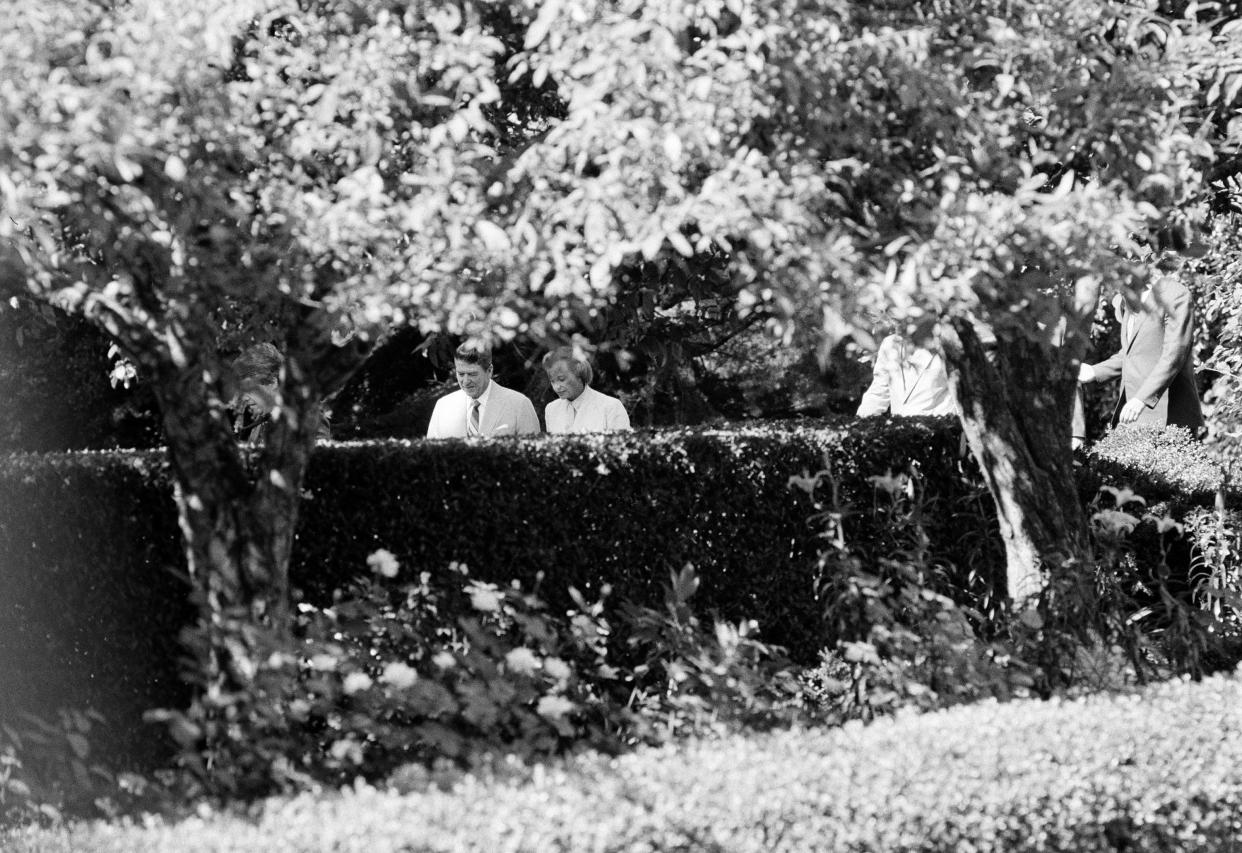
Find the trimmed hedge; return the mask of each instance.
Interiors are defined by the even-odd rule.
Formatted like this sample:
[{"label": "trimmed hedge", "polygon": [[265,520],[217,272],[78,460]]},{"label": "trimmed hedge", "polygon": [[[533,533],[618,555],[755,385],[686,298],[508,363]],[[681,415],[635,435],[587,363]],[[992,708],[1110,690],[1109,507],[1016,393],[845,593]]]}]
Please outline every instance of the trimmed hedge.
[{"label": "trimmed hedge", "polygon": [[481,778],[467,775],[450,788],[405,794],[368,788],[268,802],[258,814],[195,817],[171,823],[149,818],[144,825],[92,823],[47,830],[24,830],[2,839],[12,853],[91,850],[99,853],[180,850],[189,853],[327,851],[571,851],[586,850],[873,851],[1218,851],[1237,850],[1242,833],[1242,682],[1218,676],[1199,684],[1172,681],[1131,695],[1095,696],[1074,701],[991,703],[828,730],[807,730],[699,741],[607,759],[593,756]]},{"label": "trimmed hedge", "polygon": [[[557,609],[569,606],[568,585],[589,593],[609,584],[615,598],[659,606],[670,572],[691,561],[703,582],[695,605],[731,620],[758,618],[767,641],[785,645],[801,660],[812,661],[824,641],[815,589],[818,529],[807,522],[812,509],[808,495],[789,486],[789,476],[819,469],[827,452],[853,514],[848,521],[851,544],[866,556],[892,553],[883,522],[871,509],[878,493],[866,477],[920,462],[931,501],[927,523],[937,558],[967,567],[990,547],[986,500],[977,481],[962,473],[957,426],[947,419],[849,420],[701,431],[661,431],[599,437],[551,437],[474,442],[387,441],[327,445],[316,450],[308,476],[290,580],[306,601],[326,606],[335,588],[366,572],[366,556],[380,546],[393,552],[408,570],[441,573],[454,561],[467,564],[473,577],[501,584],[517,578]],[[177,678],[178,630],[191,623],[168,467],[160,454],[119,452],[6,457],[0,465],[0,720],[22,708],[45,714],[58,705],[93,706],[109,718],[117,757],[143,756],[150,730],[137,722],[146,707],[184,705],[186,690]]]},{"label": "trimmed hedge", "polygon": [[168,752],[160,732],[141,725],[141,712],[156,705],[183,704],[189,696],[179,676],[177,633],[196,616],[188,598],[175,513],[162,454],[152,451],[11,456],[0,461],[0,720],[14,722],[18,710],[49,716],[56,707],[92,707],[104,712],[110,724],[104,742],[118,746],[117,757],[142,762]]},{"label": "trimmed hedge", "polygon": [[949,421],[830,424],[702,431],[661,431],[625,435],[488,442],[393,442],[341,445],[317,459],[306,484],[315,498],[305,503],[292,575],[309,599],[321,602],[358,572],[368,553],[381,546],[393,551],[404,565],[440,572],[452,561],[467,564],[472,575],[501,584],[517,578],[556,608],[570,606],[569,585],[589,594],[608,584],[615,598],[657,604],[671,573],[692,562],[703,584],[696,605],[730,619],[759,618],[765,639],[790,647],[798,657],[813,660],[824,639],[818,630],[820,607],[812,595],[818,531],[807,523],[813,507],[805,494],[789,487],[789,476],[820,468],[827,453],[842,484],[842,499],[856,510],[850,521],[851,543],[865,553],[883,550],[886,532],[871,510],[875,490],[866,477],[920,462],[944,511],[931,519],[933,541],[946,543],[941,557],[965,560],[969,550],[956,546],[951,503],[978,496],[978,487],[955,478],[959,434]]},{"label": "trimmed hedge", "polygon": [[[1178,522],[1186,534],[1175,542],[1161,536],[1151,519],[1143,521],[1127,539],[1127,547],[1140,563],[1152,564],[1160,555],[1162,547],[1169,547],[1169,564],[1175,568],[1173,586],[1184,584],[1203,603],[1202,590],[1215,587],[1237,591],[1242,577],[1242,510],[1238,509],[1239,485],[1232,484],[1225,495],[1217,494],[1222,484],[1222,467],[1209,446],[1193,439],[1186,429],[1178,427],[1163,429],[1146,426],[1131,426],[1114,429],[1088,450],[1079,478],[1080,495],[1086,503],[1093,499],[1104,485],[1130,489],[1145,500],[1145,510],[1134,504],[1127,508],[1140,516],[1169,517]],[[1223,512],[1216,507],[1223,497]]]},{"label": "trimmed hedge", "polygon": [[[1090,498],[1101,483],[1125,483],[1151,503],[1171,501],[1180,506],[1213,506],[1221,483],[1221,467],[1206,445],[1193,439],[1186,429],[1179,427],[1124,426],[1110,431],[1087,450],[1087,457],[1091,463],[1088,476],[1079,479],[1084,490],[1091,489]],[[1231,490],[1231,497],[1237,497],[1236,486]]]}]

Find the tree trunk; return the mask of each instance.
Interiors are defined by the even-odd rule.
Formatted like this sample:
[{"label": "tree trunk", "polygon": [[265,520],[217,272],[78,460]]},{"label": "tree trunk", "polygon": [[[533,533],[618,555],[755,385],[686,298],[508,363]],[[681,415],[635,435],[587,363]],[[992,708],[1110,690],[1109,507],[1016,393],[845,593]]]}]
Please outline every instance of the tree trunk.
[{"label": "tree trunk", "polygon": [[[177,371],[178,376],[161,375],[156,382],[174,477],[180,525],[189,571],[209,610],[211,619],[226,611],[246,611],[249,619],[283,631],[287,628],[289,605],[288,571],[301,488],[314,440],[314,424],[290,405],[284,407],[285,414],[276,420],[263,447],[247,451],[238,446],[223,408],[211,405],[201,381],[190,371]],[[248,471],[242,453],[256,453],[254,473]]]},{"label": "tree trunk", "polygon": [[[332,345],[328,334],[313,328],[290,344],[301,352],[318,353],[313,376],[292,356],[287,361],[278,405],[262,446],[241,450],[233,433],[224,403],[203,373],[219,375],[220,365],[202,364],[191,370],[165,359],[149,364],[160,405],[175,478],[179,518],[189,570],[214,620],[227,611],[284,633],[289,627],[290,592],[288,574],[303,484],[319,425],[317,413],[324,393],[339,388],[367,357],[370,345],[361,341],[341,346]],[[242,453],[254,453],[249,471]]]},{"label": "tree trunk", "polygon": [[1075,354],[1033,336],[1016,336],[993,349],[985,345],[970,320],[956,319],[943,326],[942,342],[966,437],[995,502],[1006,551],[1008,595],[1019,607],[1040,592],[1045,572],[1085,570],[1090,563],[1090,547],[1086,515],[1078,497],[1073,467],[1070,427],[1076,391]]}]

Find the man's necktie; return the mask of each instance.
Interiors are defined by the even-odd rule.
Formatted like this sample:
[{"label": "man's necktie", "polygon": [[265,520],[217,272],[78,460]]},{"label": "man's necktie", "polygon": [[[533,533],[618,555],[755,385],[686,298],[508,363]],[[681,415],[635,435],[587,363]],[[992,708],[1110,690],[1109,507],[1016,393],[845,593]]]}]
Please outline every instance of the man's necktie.
[{"label": "man's necktie", "polygon": [[480,434],[480,401],[476,399],[471,399],[467,430],[467,435],[472,436],[476,436]]}]

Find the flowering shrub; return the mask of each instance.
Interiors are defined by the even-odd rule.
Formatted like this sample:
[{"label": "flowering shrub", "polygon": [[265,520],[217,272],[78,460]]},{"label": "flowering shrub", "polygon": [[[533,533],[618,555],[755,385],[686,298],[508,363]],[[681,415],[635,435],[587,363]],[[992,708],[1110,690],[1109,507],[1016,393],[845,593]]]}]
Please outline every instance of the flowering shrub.
[{"label": "flowering shrub", "polygon": [[[452,566],[457,583],[446,590],[432,587],[430,573],[405,570],[391,553],[380,548],[366,560],[374,576],[357,581],[328,607],[301,604],[292,637],[240,623],[228,627],[235,632],[233,660],[235,690],[226,695],[200,695],[187,713],[159,712],[183,745],[180,759],[206,792],[246,796],[322,782],[338,784],[359,775],[374,779],[411,762],[432,766],[439,758],[469,767],[493,754],[550,755],[574,746],[606,742],[608,721],[595,686],[608,630],[599,605],[585,603],[565,621],[553,618],[535,595],[471,579],[464,565]],[[580,670],[594,673],[592,681],[578,677]]]},{"label": "flowering shrub", "polygon": [[321,783],[339,784],[359,776],[372,779],[393,775],[407,788],[456,777],[453,768],[484,766],[502,754],[527,760],[590,747],[606,751],[681,735],[731,731],[742,725],[783,725],[804,716],[798,685],[781,652],[753,638],[754,625],[702,624],[687,602],[699,583],[690,566],[673,578],[665,611],[628,604],[619,610],[632,655],[643,657],[637,666],[610,657],[609,640],[613,631],[603,598],[590,603],[572,589],[573,609],[554,615],[536,594],[473,579],[463,564],[451,565],[452,584],[433,585],[431,572],[411,573],[383,548],[367,558],[374,576],[357,581],[328,607],[301,604],[292,638],[239,621],[194,632],[194,642],[205,643],[207,630],[227,630],[232,691],[204,691],[187,712],[161,711],[148,716],[166,724],[181,745],[180,762],[194,782],[189,791],[245,797]]}]

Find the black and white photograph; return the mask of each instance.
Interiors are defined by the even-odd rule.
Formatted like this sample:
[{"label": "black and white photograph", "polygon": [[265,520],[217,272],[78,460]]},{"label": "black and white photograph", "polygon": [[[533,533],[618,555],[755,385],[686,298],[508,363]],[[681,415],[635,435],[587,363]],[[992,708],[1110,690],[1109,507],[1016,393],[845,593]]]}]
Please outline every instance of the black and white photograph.
[{"label": "black and white photograph", "polygon": [[1242,853],[1242,2],[1238,0],[0,0],[0,851],[35,853]]}]

